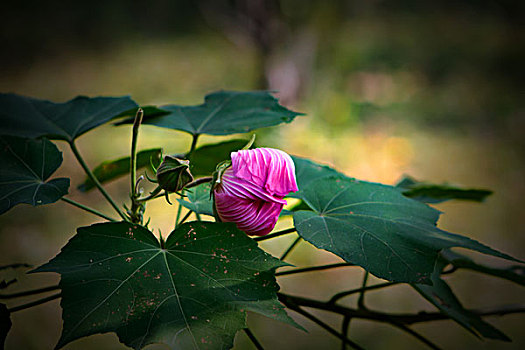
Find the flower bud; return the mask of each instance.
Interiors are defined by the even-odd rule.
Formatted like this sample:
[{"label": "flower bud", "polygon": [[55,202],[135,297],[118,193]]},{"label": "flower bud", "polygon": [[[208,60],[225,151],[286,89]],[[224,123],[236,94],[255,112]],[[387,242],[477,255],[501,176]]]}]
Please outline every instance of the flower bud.
[{"label": "flower bud", "polygon": [[250,235],[262,236],[268,234],[274,228],[283,207],[287,202],[283,199],[287,194],[298,190],[295,175],[295,166],[290,156],[284,152],[276,149],[266,148],[249,149],[231,153],[231,166],[224,170],[214,185],[214,202],[216,213],[223,222],[235,222],[238,228]]},{"label": "flower bud", "polygon": [[164,157],[163,161],[159,166],[156,174],[159,187],[169,192],[177,192],[183,189],[185,185],[193,181],[193,177],[189,170],[189,160],[182,160],[169,155]]}]

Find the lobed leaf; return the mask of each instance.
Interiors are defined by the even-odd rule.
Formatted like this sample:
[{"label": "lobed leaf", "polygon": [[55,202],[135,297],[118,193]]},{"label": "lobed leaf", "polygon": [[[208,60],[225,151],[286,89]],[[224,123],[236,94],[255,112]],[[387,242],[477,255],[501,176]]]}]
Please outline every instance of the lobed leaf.
[{"label": "lobed leaf", "polygon": [[46,139],[33,140],[10,136],[0,136],[0,162],[2,166],[0,170],[0,215],[20,203],[26,203],[34,206],[54,203],[68,193],[70,180],[66,178],[58,178],[47,181],[62,163],[62,155],[55,145]]},{"label": "lobed leaf", "polygon": [[235,332],[245,326],[246,309],[294,324],[277,300],[276,293],[279,288],[274,278],[274,269],[284,264],[258,248],[256,243],[233,225],[225,223],[195,222],[183,224],[170,234],[163,249],[151,232],[141,226],[122,222],[97,224],[77,229],[77,233],[54,259],[37,269],[36,272],[56,272],[61,274],[62,302],[64,326],[57,348],[81,337],[98,333],[115,332],[123,343],[138,350],[151,343],[163,343],[174,349],[231,349]]},{"label": "lobed leaf", "polygon": [[46,137],[50,139],[66,140],[70,142],[84,133],[115,118],[125,111],[138,107],[136,103],[127,96],[121,97],[99,97],[91,98],[80,96],[64,103],[56,103],[10,93],[8,94],[0,94],[0,125],[2,125],[2,134],[32,138]]},{"label": "lobed leaf", "polygon": [[348,262],[362,266],[376,276],[389,280],[403,282],[431,284],[431,277],[439,252],[443,249],[453,247],[462,247],[502,258],[518,261],[510,256],[468,238],[441,230],[435,226],[440,212],[424,204],[403,196],[398,190],[390,186],[365,182],[341,177],[324,177],[313,181],[300,191],[300,197],[312,210],[296,211],[293,216],[295,226],[300,236],[317,247],[334,253]]},{"label": "lobed leaf", "polygon": [[[267,92],[261,91],[247,92],[219,91],[207,95],[203,104],[195,106],[168,105],[159,107],[165,111],[169,111],[167,115],[150,117],[145,116],[143,123],[186,132],[195,135],[205,134],[214,135],[225,135],[239,133],[245,133],[255,129],[277,125],[284,122],[289,123],[297,116],[302,114],[287,109],[279,104],[276,98]],[[117,124],[133,123],[131,118]]]},{"label": "lobed leaf", "polygon": [[422,182],[416,180],[409,176],[404,176],[396,186],[402,190],[403,195],[425,203],[440,203],[449,200],[463,200],[468,201],[483,202],[487,197],[493,193],[492,191],[483,189],[476,189],[462,188],[446,184],[441,184],[441,185]]},{"label": "lobed leaf", "polygon": [[[98,180],[102,183],[105,183],[130,173],[130,156],[111,161],[106,161],[97,166],[93,171]],[[145,167],[151,168],[151,162],[157,168],[160,163],[161,159],[161,148],[155,148],[141,151],[137,153],[137,169]],[[86,177],[83,183],[78,186],[78,189],[83,192],[87,192],[95,187],[95,185],[89,177]]]}]

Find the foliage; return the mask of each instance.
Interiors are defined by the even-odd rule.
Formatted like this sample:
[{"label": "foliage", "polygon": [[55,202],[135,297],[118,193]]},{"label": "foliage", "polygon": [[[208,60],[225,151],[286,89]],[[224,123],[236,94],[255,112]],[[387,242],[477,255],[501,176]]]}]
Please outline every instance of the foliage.
[{"label": "foliage", "polygon": [[[409,327],[414,323],[443,319],[452,319],[477,336],[507,341],[508,337],[483,319],[484,315],[523,312],[523,307],[484,312],[466,309],[442,276],[460,269],[468,269],[510,280],[524,286],[523,262],[462,235],[449,233],[437,227],[440,212],[427,204],[457,199],[483,201],[492,191],[422,183],[406,176],[396,187],[357,180],[309,159],[293,156],[299,191],[287,195],[298,203],[280,215],[293,215],[293,227],[252,239],[230,223],[202,221],[201,215],[213,216],[212,181],[221,179],[213,171],[227,167],[231,152],[244,148],[246,141],[238,139],[197,147],[199,134],[229,135],[290,122],[299,114],[283,107],[268,92],[233,92],[221,91],[206,96],[204,104],[197,106],[149,106],[143,110],[128,97],[79,97],[65,103],[55,103],[12,94],[0,94],[0,120],[3,124],[0,154],[0,214],[19,203],[42,205],[61,200],[109,221],[80,228],[56,257],[32,272],[55,272],[62,276],[59,285],[17,293],[1,294],[0,300],[61,290],[55,294],[28,304],[11,307],[0,304],[2,343],[11,326],[10,314],[60,297],[64,327],[57,349],[83,336],[114,331],[125,345],[139,350],[150,343],[163,343],[178,349],[224,349],[232,347],[235,334],[242,328],[257,347],[261,346],[246,325],[246,311],[252,311],[301,328],[285,312],[283,305],[318,324],[346,344],[356,348],[362,348],[346,336],[350,319],[366,319],[391,324],[433,348],[437,346]],[[337,292],[328,302],[280,293],[276,277],[318,270],[359,265],[365,272],[362,289]],[[131,156],[105,162],[91,171],[76,148],[75,139],[87,131],[116,118],[125,118],[119,124],[133,124]],[[69,178],[49,179],[62,163],[61,153],[49,139],[66,141],[88,177],[79,185],[82,192],[97,187],[120,217],[120,221],[68,198]],[[364,294],[369,290],[382,288],[406,282],[439,310],[435,313],[395,314],[371,310],[364,306]],[[136,152],[140,123],[188,132],[194,137],[188,153],[164,157],[164,166],[160,166],[161,150],[153,149]],[[178,206],[175,227],[169,235],[156,237],[143,219],[148,202],[164,195],[169,202],[169,192],[176,192]],[[312,267],[292,267],[285,262],[286,256],[303,240],[340,257],[346,262]],[[130,205],[122,209],[105,190],[102,184],[128,174],[130,178]],[[257,242],[297,232],[298,237],[278,260],[257,247]],[[515,262],[511,267],[488,266],[452,251],[453,247],[465,248]],[[345,316],[341,333],[303,308],[311,307]],[[143,178],[137,178],[137,169],[148,167],[156,176],[149,181],[159,184],[149,195],[143,196],[139,188]],[[339,305],[339,299],[359,292],[357,309]],[[384,284],[366,286],[369,273],[386,280]],[[287,265],[288,271],[275,271]],[[5,282],[4,290],[14,281]],[[185,223],[194,214],[195,220]]]}]

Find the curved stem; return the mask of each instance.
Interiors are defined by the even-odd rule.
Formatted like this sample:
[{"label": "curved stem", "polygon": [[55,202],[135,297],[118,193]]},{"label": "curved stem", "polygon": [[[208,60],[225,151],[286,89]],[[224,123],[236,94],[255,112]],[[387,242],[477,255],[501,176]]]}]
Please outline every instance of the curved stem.
[{"label": "curved stem", "polygon": [[106,199],[111,205],[123,220],[130,221],[116,204],[112,198],[103,187],[99,181],[87,165],[82,157],[79,152],[74,141],[70,141],[69,144],[73,153],[77,159],[79,163],[84,170],[88,176]]},{"label": "curved stem", "polygon": [[187,184],[184,188],[186,189],[194,187],[199,185],[203,183],[211,182],[213,178],[211,177],[203,177],[198,179],[197,179]]},{"label": "curved stem", "polygon": [[254,345],[255,346],[257,350],[264,350],[264,349],[260,343],[254,335],[249,328],[244,328],[243,330]]},{"label": "curved stem", "polygon": [[275,276],[282,276],[289,275],[306,272],[316,271],[329,269],[341,267],[356,266],[356,265],[349,263],[334,263],[336,264],[332,264],[317,266],[304,268],[292,269],[287,271],[277,272],[276,271]]},{"label": "curved stem", "polygon": [[50,286],[32,290],[7,294],[0,294],[0,299],[8,299],[21,297],[26,296],[43,293],[56,290],[61,288],[57,285],[53,285],[55,286]]},{"label": "curved stem", "polygon": [[11,312],[15,312],[29,308],[54,300],[61,297],[61,293],[58,293],[45,298],[44,298],[25,304],[13,307],[8,309],[8,312],[13,313]]},{"label": "curved stem", "polygon": [[302,237],[298,236],[294,241],[281,256],[280,259],[280,260],[284,260],[292,251],[296,246],[302,239]]},{"label": "curved stem", "polygon": [[198,139],[200,135],[201,134],[194,134],[192,139],[192,143],[189,151],[186,155],[186,159],[190,160],[191,162],[191,158],[196,147]]},{"label": "curved stem", "polygon": [[404,331],[413,336],[425,344],[429,347],[435,350],[440,350],[441,348],[436,345],[428,339],[417,332],[413,330],[407,326],[401,323],[395,321],[391,321],[390,324]]},{"label": "curved stem", "polygon": [[117,221],[117,220],[106,215],[94,209],[77,202],[66,197],[62,197],[61,200],[81,209],[105,219],[112,222]]},{"label": "curved stem", "polygon": [[262,241],[270,239],[281,236],[287,234],[295,232],[297,230],[294,228],[290,228],[284,230],[269,234],[269,235],[252,238],[256,241]]},{"label": "curved stem", "polygon": [[128,213],[132,222],[137,223],[142,223],[143,217],[144,207],[138,199],[140,195],[137,191],[138,184],[136,177],[136,170],[137,151],[136,151],[138,139],[139,129],[142,122],[143,117],[144,113],[142,109],[138,108],[134,121],[132,131],[131,153],[130,156],[130,191],[131,205],[130,209]]},{"label": "curved stem", "polygon": [[365,292],[369,289],[366,289],[366,285],[369,277],[369,272],[365,270],[365,271],[362,283],[361,290],[359,293],[359,297],[357,303],[358,307],[361,308],[366,308],[364,305],[364,298]]}]

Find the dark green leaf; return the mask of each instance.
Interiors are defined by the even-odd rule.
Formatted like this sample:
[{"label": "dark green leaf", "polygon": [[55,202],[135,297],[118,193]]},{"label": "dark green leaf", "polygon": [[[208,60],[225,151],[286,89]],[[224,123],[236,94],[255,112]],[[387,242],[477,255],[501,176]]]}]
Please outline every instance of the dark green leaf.
[{"label": "dark green leaf", "polygon": [[32,140],[9,136],[0,136],[0,179],[0,215],[19,203],[26,203],[34,206],[53,203],[68,193],[70,180],[66,178],[58,178],[47,181],[50,177],[62,163],[62,155],[55,145],[46,139]]},{"label": "dark green leaf", "polygon": [[[161,106],[162,110],[170,111],[170,114],[157,117],[144,118],[143,124],[149,124],[161,127],[184,131],[194,135],[202,134],[219,135],[225,135],[239,133],[245,133],[255,129],[277,125],[284,122],[289,123],[300,113],[293,112],[278,104],[278,100],[269,93],[261,91],[247,92],[219,91],[206,96],[204,104],[193,106],[185,106],[173,105]],[[127,119],[121,123],[132,123],[133,119]]]},{"label": "dark green leaf", "polygon": [[448,249],[441,251],[441,254],[445,260],[457,268],[461,268],[468,269],[497,277],[503,278],[521,285],[525,286],[525,266],[517,265],[502,268],[490,266],[486,264],[477,262],[464,255],[453,252]]},{"label": "dark green leaf", "polygon": [[516,261],[515,259],[468,238],[440,230],[435,226],[440,212],[421,203],[405,197],[396,189],[390,186],[364,182],[340,177],[326,177],[313,181],[300,191],[302,198],[314,211],[298,211],[294,213],[294,223],[299,235],[317,247],[331,251],[348,262],[360,265],[378,277],[398,282],[429,283],[440,250],[451,247],[461,247]]},{"label": "dark green leaf", "polygon": [[290,198],[291,197],[300,198],[300,191],[307,186],[311,182],[317,179],[329,176],[335,176],[346,177],[344,174],[340,173],[334,169],[327,166],[316,163],[308,159],[303,158],[295,156],[291,156],[294,162],[296,174],[296,178],[299,190],[298,192],[288,194]]},{"label": "dark green leaf", "polygon": [[7,337],[7,335],[12,325],[10,318],[10,313],[7,308],[5,304],[0,303],[0,350],[4,350],[5,345],[5,341]]},{"label": "dark green leaf", "polygon": [[485,198],[492,194],[492,191],[483,189],[476,189],[462,188],[445,184],[440,185],[420,182],[409,176],[406,176],[395,186],[402,189],[403,195],[425,203],[440,203],[449,200],[461,200],[483,202]]},{"label": "dark green leaf", "polygon": [[503,333],[490,324],[486,322],[479,316],[465,309],[462,305],[449,286],[444,280],[440,278],[440,273],[448,262],[440,259],[436,265],[435,271],[432,275],[432,285],[412,284],[412,287],[422,295],[426,299],[438,308],[441,312],[445,314],[478,337],[480,335],[486,338],[508,341],[511,340]]},{"label": "dark green leaf", "polygon": [[[170,113],[170,112],[159,108],[155,106],[142,106],[140,107],[143,111],[144,117],[148,118],[162,116]],[[136,113],[137,113],[138,107],[135,107],[121,113],[116,117],[114,118],[127,117],[135,117]]]},{"label": "dark green leaf", "polygon": [[193,175],[198,176],[200,175],[209,176],[216,170],[216,165],[222,161],[230,159],[230,153],[242,149],[248,141],[240,139],[226,141],[221,143],[205,145],[196,149],[193,154],[190,168]]},{"label": "dark green leaf", "polygon": [[113,119],[126,110],[137,108],[137,104],[128,97],[100,97],[90,98],[81,96],[64,103],[58,103],[12,94],[0,94],[0,122],[3,134],[33,138],[46,137],[50,139],[57,139],[70,141],[90,130]]},{"label": "dark green leaf", "polygon": [[[94,169],[93,172],[99,181],[103,183],[110,181],[127,174],[130,172],[130,157],[124,157],[116,160],[103,162]],[[151,162],[156,168],[160,164],[161,154],[161,148],[155,148],[141,151],[137,153],[137,169],[145,167],[151,170]],[[86,177],[83,183],[78,186],[79,191],[86,192],[96,187],[89,177]]]},{"label": "dark green leaf", "polygon": [[205,183],[198,186],[186,190],[187,200],[177,199],[180,204],[189,209],[199,214],[201,214],[213,216],[213,202],[210,198],[211,183]]},{"label": "dark green leaf", "polygon": [[278,319],[294,323],[287,316],[275,293],[279,288],[275,281],[274,269],[284,264],[258,248],[256,242],[237,229],[234,224],[203,222],[193,222],[184,224],[171,233],[162,249],[153,234],[142,226],[122,222],[98,224],[78,229],[77,233],[53,260],[39,268],[37,272],[51,271],[61,273],[62,302],[64,326],[57,348],[81,337],[98,333],[115,332],[124,344],[139,350],[150,343],[164,343],[174,349],[228,349],[232,347],[235,333],[245,326],[246,311],[253,311]]}]

